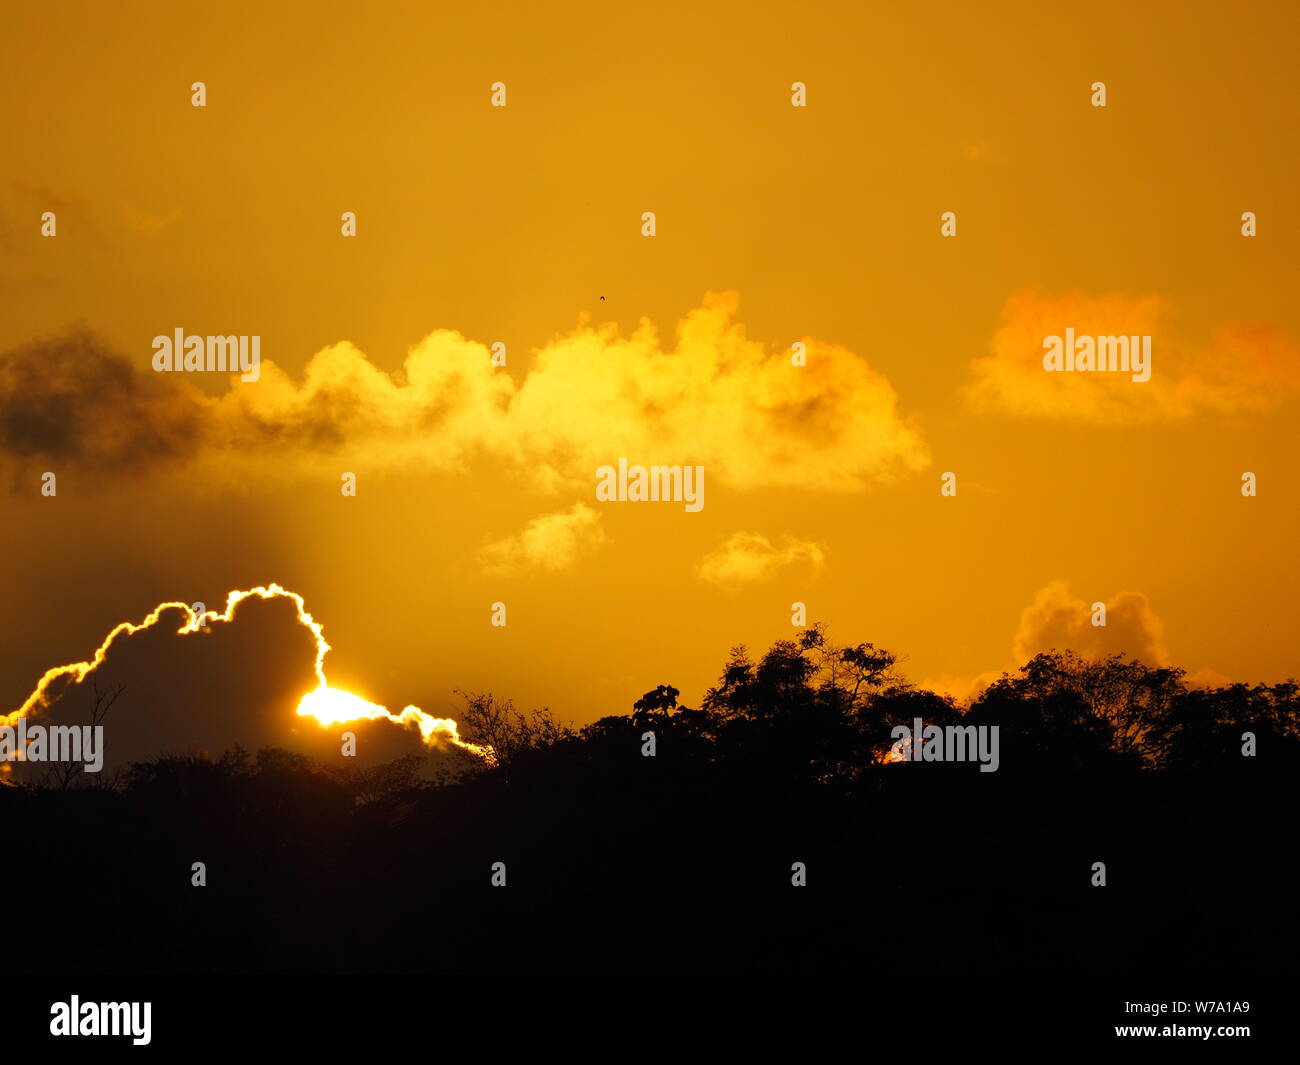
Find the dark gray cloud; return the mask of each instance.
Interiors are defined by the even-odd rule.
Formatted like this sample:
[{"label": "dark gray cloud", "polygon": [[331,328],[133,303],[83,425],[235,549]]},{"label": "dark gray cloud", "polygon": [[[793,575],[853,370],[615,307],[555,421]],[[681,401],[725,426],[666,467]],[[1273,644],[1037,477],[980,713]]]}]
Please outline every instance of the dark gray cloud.
[{"label": "dark gray cloud", "polygon": [[89,473],[141,472],[173,461],[187,459],[200,450],[203,421],[202,396],[185,383],[134,365],[125,355],[114,351],[83,327],[76,327],[58,336],[29,342],[0,353],[0,458],[15,474],[70,471]]}]

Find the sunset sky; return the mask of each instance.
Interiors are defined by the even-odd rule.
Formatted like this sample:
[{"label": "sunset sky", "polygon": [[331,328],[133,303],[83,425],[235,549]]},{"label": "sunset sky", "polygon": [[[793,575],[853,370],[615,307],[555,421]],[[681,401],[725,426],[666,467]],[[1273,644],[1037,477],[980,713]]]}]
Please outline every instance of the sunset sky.
[{"label": "sunset sky", "polygon": [[[0,587],[0,714],[19,706],[47,667],[88,657],[111,628],[171,599],[223,607],[227,592],[275,581],[301,594],[331,643],[330,682],[383,704],[456,716],[454,689],[485,690],[584,724],[667,682],[694,706],[739,642],[757,651],[790,634],[795,600],[839,642],[872,641],[904,655],[907,678],[957,693],[1041,650],[1122,651],[1218,680],[1278,682],[1296,673],[1300,317],[1296,309],[1300,103],[1291,87],[1300,16],[1294,4],[588,4],[476,5],[436,15],[424,4],[266,6],[51,4],[0,14]],[[277,715],[311,684],[312,650],[289,610],[258,603],[240,633],[177,653],[172,636],[147,639],[113,666],[130,688],[119,712],[172,720],[170,746],[222,744],[232,735],[176,722],[219,720],[233,701]],[[1152,380],[1043,373],[1041,339],[1065,331],[1152,335]],[[261,336],[262,379],[153,372],[151,341],[174,332]],[[618,462],[703,465],[706,505],[598,502],[596,468]],[[1088,624],[1093,601],[1111,604],[1107,629]],[[57,472],[58,496],[41,497],[41,472]],[[341,212],[357,213],[357,237],[340,235]],[[957,213],[957,236],[940,236],[943,211]],[[1258,497],[1242,497],[1244,471],[1258,475]],[[957,474],[957,496],[940,496],[942,473]],[[356,498],[340,495],[342,473],[357,474]],[[506,627],[489,625],[495,601],[507,603]],[[793,82],[807,84],[807,107],[791,106]],[[1107,107],[1090,105],[1093,82],[1106,83]],[[206,83],[207,106],[191,106],[192,82]],[[44,211],[56,212],[57,237],[41,236]],[[1258,236],[1241,235],[1244,211],[1256,213]]]}]

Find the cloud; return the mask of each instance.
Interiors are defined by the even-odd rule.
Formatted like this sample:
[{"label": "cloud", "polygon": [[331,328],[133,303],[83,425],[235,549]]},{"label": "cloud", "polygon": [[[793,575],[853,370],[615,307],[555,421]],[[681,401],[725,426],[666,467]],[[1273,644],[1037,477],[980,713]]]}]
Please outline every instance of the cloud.
[{"label": "cloud", "polygon": [[771,578],[778,570],[800,562],[807,562],[812,569],[819,570],[825,560],[825,550],[820,544],[786,536],[781,547],[776,547],[762,534],[737,530],[715,550],[704,557],[699,564],[697,572],[701,579],[725,588]]},{"label": "cloud", "polygon": [[[735,294],[709,295],[678,324],[675,344],[667,351],[645,319],[630,337],[620,336],[615,324],[594,328],[585,321],[539,348],[521,385],[491,363],[488,347],[448,330],[434,331],[410,349],[401,370],[389,375],[348,342],[315,353],[298,382],[289,377],[264,351],[259,382],[233,382],[219,400],[207,399],[184,375],[152,373],[144,350],[129,360],[83,338],[45,342],[0,355],[0,364],[23,364],[23,373],[0,375],[0,406],[14,423],[23,408],[49,409],[72,387],[82,405],[103,424],[63,451],[66,460],[102,467],[124,452],[143,461],[155,453],[162,428],[168,430],[161,455],[176,455],[179,442],[200,442],[214,476],[246,472],[319,475],[326,455],[372,470],[463,470],[474,457],[485,456],[511,464],[536,484],[554,490],[593,486],[596,467],[624,457],[638,464],[703,464],[711,480],[744,491],[784,486],[853,492],[922,468],[930,461],[920,433],[900,412],[892,386],[860,357],[842,348],[807,338],[807,366],[792,366],[788,351],[769,352],[732,320],[739,303]],[[68,374],[39,372],[49,352],[90,378],[113,376],[119,383],[111,402]],[[28,458],[34,450],[5,446],[9,460]],[[60,418],[45,421],[46,436],[55,436]]]},{"label": "cloud", "polygon": [[[38,699],[27,713],[31,724],[78,725],[87,723],[95,686],[107,692],[120,683],[125,691],[103,721],[107,771],[164,754],[203,750],[215,754],[239,744],[250,750],[274,745],[305,753],[327,764],[377,765],[408,754],[432,755],[416,727],[400,725],[388,720],[359,720],[327,726],[296,714],[301,697],[317,688],[318,645],[291,598],[251,598],[238,605],[229,622],[213,621],[206,632],[179,633],[191,617],[179,604],[161,608],[153,624],[139,614],[131,619],[136,629],[119,632],[95,667],[78,682],[73,674],[56,677],[46,693],[50,703]],[[357,734],[357,758],[344,760],[339,735],[346,729]],[[33,764],[29,771],[38,777],[45,767]],[[84,648],[88,664],[95,648]],[[22,707],[6,707],[2,710],[16,713]],[[366,698],[381,694],[364,690]]]},{"label": "cloud", "polygon": [[273,454],[310,463],[320,454],[344,454],[369,468],[460,470],[476,451],[505,448],[509,437],[508,414],[514,386],[507,374],[492,372],[488,347],[441,329],[427,336],[410,350],[402,370],[391,376],[368,361],[365,355],[346,341],[324,349],[310,359],[299,385],[271,360],[263,358],[259,382],[234,384],[215,406],[217,446],[236,454]]},{"label": "cloud", "polygon": [[919,433],[898,413],[895,390],[860,357],[840,347],[807,339],[807,366],[792,367],[788,350],[769,353],[731,320],[739,305],[736,294],[711,294],[678,324],[675,348],[665,352],[653,327],[645,319],[630,338],[619,337],[614,327],[584,328],[543,348],[512,406],[512,423],[527,451],[587,480],[595,467],[624,455],[639,463],[704,464],[709,476],[741,490],[784,486],[851,491],[927,465],[928,457]]},{"label": "cloud", "polygon": [[205,399],[192,388],[170,376],[139,370],[128,358],[112,351],[81,328],[57,338],[32,342],[6,351],[0,358],[0,451],[15,465],[31,464],[57,472],[69,466],[91,473],[136,472],[161,464],[194,458],[203,443]]},{"label": "cloud", "polygon": [[489,544],[480,551],[479,560],[484,572],[492,576],[508,576],[535,570],[554,572],[570,568],[582,557],[595,551],[609,539],[600,524],[601,516],[592,508],[580,502],[567,510],[544,515],[533,519],[517,534]]},{"label": "cloud", "polygon": [[[1011,647],[1013,668],[1017,668],[1041,653],[1070,650],[1085,658],[1102,659],[1118,653],[1153,666],[1168,666],[1171,659],[1164,642],[1164,626],[1143,593],[1127,590],[1118,592],[1106,602],[1106,626],[1092,626],[1092,604],[1072,595],[1066,580],[1056,580],[1041,588],[1030,605],[1023,610]],[[950,694],[959,701],[971,700],[1003,675],[994,669],[970,676],[945,673],[923,679],[917,686]],[[1202,669],[1190,678],[1191,683],[1207,686],[1228,681],[1214,670]]]},{"label": "cloud", "polygon": [[1013,642],[1012,653],[1017,664],[1022,664],[1041,652],[1070,649],[1085,657],[1102,658],[1118,653],[1139,659],[1149,665],[1163,666],[1171,662],[1164,644],[1164,626],[1152,609],[1146,596],[1136,591],[1119,591],[1106,604],[1106,625],[1093,626],[1091,604],[1071,595],[1066,580],[1055,580],[1039,591],[1033,603],[1024,610]]},{"label": "cloud", "polygon": [[[1178,338],[1167,324],[1171,307],[1159,296],[1047,294],[1027,289],[1014,293],[1003,306],[1001,324],[990,345],[992,354],[972,361],[974,381],[966,390],[966,398],[973,410],[1110,425],[1138,424],[1186,418],[1202,413],[1239,414],[1271,411],[1300,389],[1300,354],[1279,330],[1233,323],[1219,328],[1205,345],[1195,347]],[[1042,367],[1044,337],[1061,336],[1071,327],[1077,336],[1151,336],[1151,378],[1135,383],[1127,373],[1048,372]]]},{"label": "cloud", "polygon": [[957,703],[964,703],[978,696],[986,688],[1002,676],[1001,671],[987,671],[973,676],[967,676],[945,673],[922,679],[916,687],[922,689],[950,695]]},{"label": "cloud", "polygon": [[1186,675],[1185,682],[1189,688],[1207,688],[1211,689],[1228,686],[1234,682],[1228,676],[1210,667],[1202,667]]}]

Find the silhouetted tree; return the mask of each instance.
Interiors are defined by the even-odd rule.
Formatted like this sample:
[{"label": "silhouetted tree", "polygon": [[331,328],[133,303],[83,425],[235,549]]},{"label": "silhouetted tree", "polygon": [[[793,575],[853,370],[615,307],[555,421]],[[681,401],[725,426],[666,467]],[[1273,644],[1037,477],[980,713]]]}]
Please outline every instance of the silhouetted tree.
[{"label": "silhouetted tree", "polygon": [[499,700],[490,693],[469,693],[456,690],[467,704],[460,726],[463,740],[478,745],[492,746],[498,767],[506,767],[523,753],[547,748],[578,735],[571,725],[558,721],[549,708],[535,708],[527,715],[515,709],[511,699]]}]

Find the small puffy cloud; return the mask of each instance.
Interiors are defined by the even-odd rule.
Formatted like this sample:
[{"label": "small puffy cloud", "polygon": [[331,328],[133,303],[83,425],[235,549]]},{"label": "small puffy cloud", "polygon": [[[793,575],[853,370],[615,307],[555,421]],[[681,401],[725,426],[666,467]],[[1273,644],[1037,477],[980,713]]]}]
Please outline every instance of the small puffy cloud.
[{"label": "small puffy cloud", "polygon": [[496,576],[508,576],[530,571],[554,572],[570,568],[582,557],[593,552],[606,542],[607,536],[600,523],[600,513],[580,501],[568,510],[543,515],[533,519],[518,533],[487,545],[479,552],[479,562],[486,574]]},{"label": "small puffy cloud", "polygon": [[1216,688],[1228,686],[1233,683],[1230,677],[1210,667],[1202,667],[1186,675],[1185,681],[1189,688]]},{"label": "small puffy cloud", "polygon": [[[1012,295],[1003,306],[1001,324],[990,345],[991,355],[972,361],[973,383],[965,390],[968,403],[978,411],[999,411],[1015,415],[1114,425],[1138,424],[1185,418],[1201,413],[1239,414],[1269,411],[1300,390],[1300,353],[1277,329],[1237,324],[1220,327],[1206,344],[1196,347],[1177,337],[1168,325],[1170,306],[1159,296],[1048,294],[1027,288]],[[1078,336],[1151,337],[1151,379],[1139,383],[1123,372],[1048,372],[1043,368],[1044,338],[1063,337],[1068,327]]]},{"label": "small puffy cloud", "polygon": [[733,587],[770,578],[780,569],[804,561],[815,570],[820,568],[825,558],[825,550],[821,545],[787,536],[780,547],[776,546],[762,534],[737,530],[715,550],[704,557],[698,567],[698,576],[704,580],[722,587]]},{"label": "small puffy cloud", "polygon": [[1020,665],[1042,652],[1072,650],[1085,657],[1102,658],[1118,653],[1140,660],[1149,665],[1161,666],[1169,664],[1169,656],[1164,644],[1164,625],[1152,610],[1146,595],[1132,591],[1120,591],[1106,603],[1106,625],[1092,625],[1092,605],[1071,595],[1066,580],[1056,580],[1040,590],[1033,603],[1024,610],[1013,643],[1013,656]]}]

